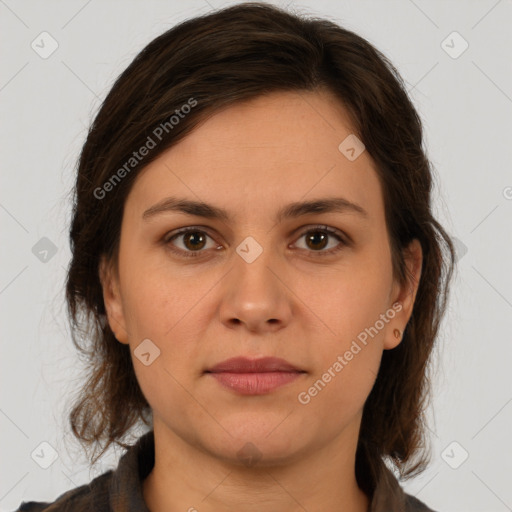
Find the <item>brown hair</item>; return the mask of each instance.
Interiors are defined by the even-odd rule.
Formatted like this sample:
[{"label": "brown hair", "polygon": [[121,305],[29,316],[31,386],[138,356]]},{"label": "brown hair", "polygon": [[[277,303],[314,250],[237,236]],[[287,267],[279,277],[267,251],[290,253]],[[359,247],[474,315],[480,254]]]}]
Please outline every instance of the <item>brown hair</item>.
[{"label": "brown hair", "polygon": [[[151,410],[137,382],[128,346],[117,341],[108,325],[98,272],[100,256],[105,254],[111,263],[116,264],[124,202],[138,172],[219,109],[273,91],[314,91],[324,87],[335,95],[351,117],[353,129],[376,164],[384,198],[386,222],[389,230],[394,274],[405,284],[408,276],[402,251],[414,237],[420,241],[423,252],[422,272],[414,308],[401,343],[393,350],[385,350],[375,384],[365,404],[357,450],[356,475],[360,487],[369,495],[385,458],[391,458],[405,479],[424,470],[428,461],[424,453],[414,465],[413,460],[425,446],[424,408],[430,393],[428,363],[446,304],[455,260],[454,245],[431,211],[432,174],[430,164],[422,148],[422,126],[399,74],[388,59],[363,38],[328,20],[295,14],[267,4],[251,2],[234,6],[182,22],[150,42],[117,79],[93,121],[79,159],[70,235],[72,254],[66,285],[66,295],[73,333],[73,341],[88,363],[88,380],[74,400],[69,420],[74,434],[85,447],[105,445],[94,462],[114,443],[127,448],[122,439],[140,420],[151,427]],[[156,127],[160,127],[158,144],[139,162],[131,161],[133,153],[155,137]],[[177,122],[169,121],[172,116],[187,111]],[[443,241],[449,253],[446,260],[442,245]]]}]

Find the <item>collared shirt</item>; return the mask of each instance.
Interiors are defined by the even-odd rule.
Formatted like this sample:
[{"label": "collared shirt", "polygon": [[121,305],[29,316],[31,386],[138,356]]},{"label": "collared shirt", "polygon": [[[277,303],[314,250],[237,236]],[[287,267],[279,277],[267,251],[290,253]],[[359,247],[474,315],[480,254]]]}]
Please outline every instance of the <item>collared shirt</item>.
[{"label": "collared shirt", "polygon": [[[150,512],[143,498],[142,485],[143,481],[150,473],[155,463],[154,450],[154,431],[149,431],[138,439],[138,441],[123,454],[115,470],[111,470],[95,478],[89,483],[63,493],[53,502],[22,502],[17,512]],[[418,499],[403,492],[395,475],[384,465],[370,502],[368,512],[435,512]]]}]

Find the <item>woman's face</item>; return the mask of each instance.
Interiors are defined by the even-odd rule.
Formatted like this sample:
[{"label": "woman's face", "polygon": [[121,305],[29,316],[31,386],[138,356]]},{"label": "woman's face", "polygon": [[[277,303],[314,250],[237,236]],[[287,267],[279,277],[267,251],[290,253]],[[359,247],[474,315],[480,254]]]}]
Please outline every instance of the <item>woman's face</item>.
[{"label": "woman's face", "polygon": [[[105,272],[102,277],[109,322],[119,342],[129,344],[137,379],[153,411],[154,423],[193,447],[220,459],[234,461],[248,454],[269,462],[290,460],[338,444],[342,450],[348,436],[357,439],[363,406],[374,384],[383,350],[394,348],[399,342],[392,330],[403,330],[411,314],[421,265],[421,248],[416,241],[411,246],[409,266],[417,281],[402,287],[393,278],[382,192],[371,157],[355,143],[348,117],[338,102],[326,92],[279,92],[232,106],[209,119],[140,172],[126,201],[121,231],[118,272]],[[207,369],[237,355],[253,359],[270,356],[284,359],[303,372],[275,389],[244,392],[240,389],[227,387]],[[298,204],[337,199],[339,208],[300,208]],[[170,206],[178,200],[209,204],[184,211]],[[177,234],[182,228],[194,228],[190,234]],[[357,205],[342,207],[341,200]],[[223,210],[225,217],[210,215]]]}]

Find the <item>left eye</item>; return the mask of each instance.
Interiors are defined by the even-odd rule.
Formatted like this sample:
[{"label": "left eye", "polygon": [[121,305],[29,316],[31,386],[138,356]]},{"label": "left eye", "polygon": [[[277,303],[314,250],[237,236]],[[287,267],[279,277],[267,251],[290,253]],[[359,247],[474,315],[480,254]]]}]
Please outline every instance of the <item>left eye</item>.
[{"label": "left eye", "polygon": [[[340,249],[344,245],[344,241],[337,231],[327,227],[317,227],[319,228],[310,229],[300,235],[299,239],[305,237],[305,243],[310,245],[305,248],[307,249],[311,249],[315,252],[331,253]],[[335,238],[338,240],[338,244],[328,250],[323,250],[328,244],[329,238]]]},{"label": "left eye", "polygon": [[[338,231],[326,226],[320,226],[306,230],[299,236],[299,240],[305,237],[305,242],[306,246],[300,249],[309,250],[314,253],[326,254],[330,254],[339,250],[346,244],[342,236]],[[182,248],[177,249],[170,247],[172,251],[181,255],[188,257],[200,256],[204,249],[220,247],[215,244],[211,236],[203,230],[196,228],[188,228],[180,231],[169,237],[164,238],[165,243],[175,247],[174,240],[178,239],[182,239]],[[336,238],[338,243],[327,250],[323,250],[327,247],[330,238]],[[207,248],[207,239],[212,240],[212,245]]]}]

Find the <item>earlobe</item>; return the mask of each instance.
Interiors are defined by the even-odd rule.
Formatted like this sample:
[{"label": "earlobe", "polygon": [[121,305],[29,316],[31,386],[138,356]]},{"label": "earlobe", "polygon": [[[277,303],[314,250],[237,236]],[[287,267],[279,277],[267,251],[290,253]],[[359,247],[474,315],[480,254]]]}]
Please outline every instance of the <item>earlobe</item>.
[{"label": "earlobe", "polygon": [[100,257],[99,271],[99,275],[102,288],[104,302],[109,326],[118,341],[124,344],[128,344],[128,339],[123,308],[122,304],[118,277],[111,264],[107,260],[104,254]]},{"label": "earlobe", "polygon": [[420,281],[423,258],[423,254],[420,242],[415,238],[404,251],[404,257],[407,269],[406,272],[407,276],[406,281],[403,285],[396,285],[397,290],[393,298],[393,308],[396,312],[384,339],[384,349],[388,350],[397,347],[402,341],[403,333],[408,322],[412,314],[413,308]]}]

